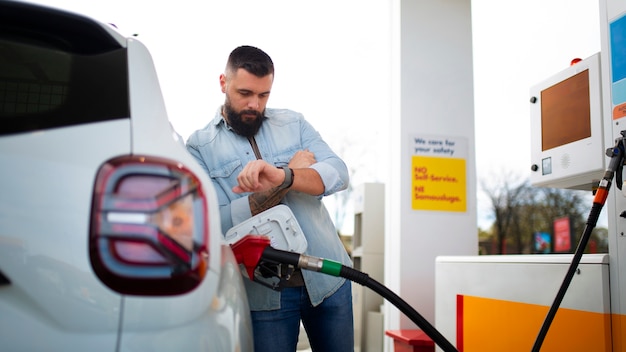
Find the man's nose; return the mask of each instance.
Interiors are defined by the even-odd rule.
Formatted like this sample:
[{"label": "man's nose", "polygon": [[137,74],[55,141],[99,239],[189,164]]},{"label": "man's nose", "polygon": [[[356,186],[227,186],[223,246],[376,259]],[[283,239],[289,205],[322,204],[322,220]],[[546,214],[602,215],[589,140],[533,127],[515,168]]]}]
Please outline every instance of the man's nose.
[{"label": "man's nose", "polygon": [[256,110],[260,107],[260,99],[257,97],[252,97],[254,98],[250,98],[248,102],[248,108]]}]

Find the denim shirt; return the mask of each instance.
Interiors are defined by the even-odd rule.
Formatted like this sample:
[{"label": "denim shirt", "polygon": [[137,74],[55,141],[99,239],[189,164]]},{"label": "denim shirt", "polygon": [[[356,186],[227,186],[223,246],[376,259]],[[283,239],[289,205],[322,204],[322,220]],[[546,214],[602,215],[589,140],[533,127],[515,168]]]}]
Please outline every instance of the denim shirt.
[{"label": "denim shirt", "polygon": [[[348,171],[345,164],[322,139],[319,133],[304,118],[302,114],[289,110],[268,108],[265,112],[266,119],[255,137],[262,159],[277,167],[286,166],[296,151],[307,149],[313,153],[317,162],[310,166],[318,172],[323,182],[325,191],[322,195],[314,196],[292,190],[288,192],[281,202],[289,207],[294,214],[308,242],[306,254],[339,262],[345,265],[351,265],[351,261],[337,233],[331,218],[322,201],[323,197],[347,188],[349,180]],[[237,183],[237,176],[247,163],[256,159],[253,149],[247,138],[234,133],[224,120],[219,107],[214,118],[206,127],[193,133],[188,139],[186,145],[188,150],[198,161],[209,175],[215,187],[220,205],[221,223],[223,233],[252,216],[248,200],[249,193],[237,194],[231,190]],[[303,269],[302,273],[311,303],[315,306],[334,293],[343,283],[345,279]],[[251,310],[271,310],[280,308],[280,293],[258,283],[244,279]]]}]

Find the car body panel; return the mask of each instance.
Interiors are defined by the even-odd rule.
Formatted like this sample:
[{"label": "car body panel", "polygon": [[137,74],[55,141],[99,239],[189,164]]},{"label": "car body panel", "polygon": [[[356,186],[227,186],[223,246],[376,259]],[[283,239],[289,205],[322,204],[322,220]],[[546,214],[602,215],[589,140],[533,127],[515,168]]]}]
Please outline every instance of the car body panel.
[{"label": "car body panel", "polygon": [[120,310],[121,297],[102,284],[93,274],[90,268],[87,247],[91,198],[95,172],[102,161],[130,150],[130,120],[111,121],[0,137],[0,221],[0,269],[11,281],[11,285],[0,288],[0,340],[4,344],[18,339],[14,347],[38,343],[28,335],[12,333],[18,327],[28,327],[27,331],[36,331],[42,341],[55,341],[58,349],[71,349],[84,339],[87,344],[96,335],[102,350],[111,351],[116,344]]},{"label": "car body panel", "polygon": [[[175,304],[165,302],[160,298],[147,299],[130,297],[125,297],[125,324],[132,324],[132,327],[125,328],[121,343],[122,351],[143,351],[148,345],[150,351],[170,351],[177,350],[178,346],[186,346],[186,351],[252,351],[253,347],[251,337],[252,333],[246,296],[241,294],[241,287],[237,282],[242,278],[229,245],[222,245],[223,262],[221,279],[218,284],[218,292],[210,302],[210,306],[206,307],[206,283],[189,294],[185,302],[180,301]],[[144,321],[152,320],[156,322],[153,326],[146,325]],[[211,272],[205,281],[211,280],[216,276]],[[167,326],[166,329],[159,330],[159,326]],[[191,321],[189,317],[197,317]]]},{"label": "car body panel", "polygon": [[[0,349],[14,351],[67,351],[74,350],[109,351],[251,351],[252,346],[250,314],[240,271],[229,246],[224,243],[220,225],[217,197],[209,178],[188,152],[169,122],[157,75],[148,49],[135,38],[125,38],[109,25],[98,23],[127,53],[130,117],[0,135],[0,280],[0,292]],[[208,270],[199,286],[188,293],[168,296],[123,295],[106,286],[94,272],[89,256],[89,234],[95,177],[100,167],[110,159],[124,155],[151,156],[175,161],[198,177],[207,202],[208,220]],[[49,15],[66,16],[50,9]],[[92,26],[95,21],[80,17]]]}]

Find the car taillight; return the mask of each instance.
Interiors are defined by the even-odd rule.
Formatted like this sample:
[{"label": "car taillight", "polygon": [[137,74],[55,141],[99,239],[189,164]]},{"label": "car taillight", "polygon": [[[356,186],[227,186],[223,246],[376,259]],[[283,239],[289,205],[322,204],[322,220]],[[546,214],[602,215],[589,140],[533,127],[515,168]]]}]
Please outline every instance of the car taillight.
[{"label": "car taillight", "polygon": [[199,285],[208,268],[208,235],[207,203],[198,178],[190,171],[175,161],[152,157],[126,156],[113,159],[102,165],[96,177],[93,199],[89,246],[92,266],[100,279],[110,288],[120,293],[142,295],[169,295],[186,293]]}]

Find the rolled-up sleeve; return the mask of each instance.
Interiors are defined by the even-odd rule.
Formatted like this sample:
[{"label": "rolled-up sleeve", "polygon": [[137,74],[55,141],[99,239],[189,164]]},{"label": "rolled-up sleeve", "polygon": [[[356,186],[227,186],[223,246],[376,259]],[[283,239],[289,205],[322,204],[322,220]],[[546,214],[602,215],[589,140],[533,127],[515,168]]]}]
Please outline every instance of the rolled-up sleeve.
[{"label": "rolled-up sleeve", "polygon": [[[344,190],[348,187],[349,179],[347,168],[346,168],[344,163],[339,159],[335,160],[337,161],[329,160],[322,162],[317,162],[309,167],[316,170],[320,176],[324,185],[324,191],[323,196],[327,196],[340,191]],[[341,164],[339,165],[332,165],[334,164]]]},{"label": "rolled-up sleeve", "polygon": [[324,184],[324,192],[321,196],[327,196],[347,188],[349,184],[349,173],[346,165],[340,157],[332,151],[330,147],[322,138],[318,131],[316,131],[310,123],[302,118],[301,121],[301,131],[303,147],[314,153],[317,162],[310,166],[318,172]]}]

